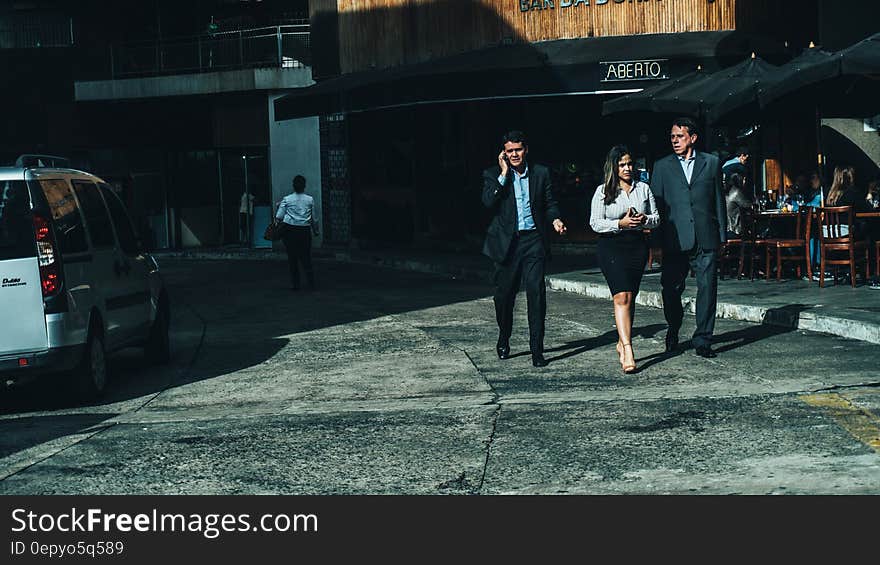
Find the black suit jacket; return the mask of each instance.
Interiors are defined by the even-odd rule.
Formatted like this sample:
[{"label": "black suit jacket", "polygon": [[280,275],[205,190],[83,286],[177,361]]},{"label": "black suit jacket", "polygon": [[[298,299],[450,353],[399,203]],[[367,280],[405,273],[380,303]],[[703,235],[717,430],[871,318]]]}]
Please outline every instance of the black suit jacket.
[{"label": "black suit jacket", "polygon": [[661,218],[659,229],[663,249],[673,251],[687,251],[699,244],[705,251],[717,250],[722,242],[726,241],[727,219],[726,208],[721,186],[722,173],[719,158],[709,153],[697,151],[690,184],[688,183],[679,159],[674,153],[655,162],[650,184]]},{"label": "black suit jacket", "polygon": [[[483,172],[482,203],[494,213],[490,223],[483,248],[483,253],[498,263],[503,263],[507,257],[515,234],[518,230],[518,220],[513,179],[514,172],[510,168],[503,184],[497,182],[501,171],[499,166],[493,166]],[[528,164],[529,196],[532,216],[537,230],[541,235],[546,256],[550,256],[550,237],[553,230],[552,224],[553,220],[560,218],[559,208],[552,192],[550,173],[546,167],[539,164]]]}]

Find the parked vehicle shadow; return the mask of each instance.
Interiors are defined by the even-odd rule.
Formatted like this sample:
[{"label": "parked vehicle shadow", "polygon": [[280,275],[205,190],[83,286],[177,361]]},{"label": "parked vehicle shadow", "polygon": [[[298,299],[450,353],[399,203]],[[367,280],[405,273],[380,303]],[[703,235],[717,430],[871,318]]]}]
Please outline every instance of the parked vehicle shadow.
[{"label": "parked vehicle shadow", "polygon": [[145,366],[142,348],[122,349],[108,358],[109,379],[104,396],[97,401],[82,405],[60,385],[62,376],[37,379],[21,387],[10,387],[0,395],[0,454],[11,454],[62,436],[73,435],[122,414],[144,409],[164,392],[188,384],[242,372],[261,378],[260,366],[275,357],[301,335],[329,329],[327,351],[349,347],[343,332],[337,336],[332,329],[391,315],[484,298],[492,293],[487,283],[457,280],[448,277],[329,262],[317,265],[318,291],[291,291],[287,263],[282,261],[241,261],[233,269],[228,261],[179,260],[162,263],[171,303],[171,363],[161,366]]},{"label": "parked vehicle shadow", "polygon": [[282,261],[239,261],[233,269],[228,261],[167,260],[161,265],[169,291],[172,314],[171,327],[172,359],[169,365],[149,367],[144,364],[143,350],[136,347],[120,350],[108,358],[109,381],[104,396],[89,406],[81,406],[54,377],[38,379],[23,386],[8,388],[0,398],[0,415],[78,407],[84,409],[114,405],[121,411],[134,408],[120,404],[131,401],[148,402],[150,396],[170,388],[256,367],[275,356],[300,334],[401,313],[483,298],[492,293],[487,283],[457,280],[452,277],[399,271],[380,267],[354,266],[345,263],[323,262],[317,266],[318,289],[314,291],[294,291],[290,288],[287,264]]}]

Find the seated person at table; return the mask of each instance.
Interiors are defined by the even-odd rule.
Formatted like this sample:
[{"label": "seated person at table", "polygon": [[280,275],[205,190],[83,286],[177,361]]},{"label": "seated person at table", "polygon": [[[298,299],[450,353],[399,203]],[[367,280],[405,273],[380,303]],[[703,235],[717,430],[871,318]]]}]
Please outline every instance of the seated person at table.
[{"label": "seated person at table", "polygon": [[[872,218],[865,221],[864,228],[869,254],[869,264],[873,266],[877,264],[876,254],[877,250],[876,242],[880,240],[880,218]],[[878,205],[880,202],[880,177],[877,177],[868,184],[866,199],[869,208],[874,212],[880,212]],[[869,288],[874,289],[880,289],[880,274],[875,271],[869,283]]]},{"label": "seated person at table", "polygon": [[737,173],[735,173],[726,178],[724,187],[725,189],[725,199],[728,222],[727,239],[735,239],[741,237],[743,233],[743,227],[744,215],[746,218],[753,208],[753,204],[746,194],[743,187],[744,177]]},{"label": "seated person at table", "polygon": [[[805,207],[811,207],[815,208],[823,205],[823,200],[825,192],[823,185],[822,179],[818,171],[812,169],[807,176],[808,180],[805,190],[802,194]],[[811,264],[817,269],[820,261],[817,236],[814,232],[811,237],[810,246]],[[793,210],[798,210],[799,206],[796,202],[793,206]],[[816,271],[814,280],[818,280],[818,272]]]},{"label": "seated person at table", "polygon": [[[817,171],[812,171],[806,176],[807,180],[799,194],[803,197],[804,206],[811,207],[818,207],[822,205],[822,200],[824,193],[821,177]],[[797,210],[799,206],[796,201],[793,206],[793,210]],[[797,194],[795,199],[797,201]]]},{"label": "seated person at table", "polygon": [[876,212],[879,206],[880,208],[880,177],[878,177],[868,183],[867,192],[865,197],[869,208]]},{"label": "seated person at table", "polygon": [[802,173],[797,175],[795,179],[794,184],[786,187],[784,192],[785,196],[784,203],[791,206],[793,211],[798,210],[798,197],[805,194],[809,186],[809,181],[807,175]]},{"label": "seated person at table", "polygon": [[777,207],[781,209],[785,205],[789,205],[793,206],[795,201],[795,196],[798,192],[798,188],[796,184],[794,185],[788,185],[782,190],[777,198]]},{"label": "seated person at table", "polygon": [[[864,235],[864,220],[855,220],[854,213],[870,211],[864,191],[859,189],[855,182],[855,169],[851,166],[835,167],[833,181],[827,197],[826,207],[852,206],[852,219],[853,225],[841,224],[840,229],[840,236],[847,236],[852,229],[854,237],[860,240]],[[822,225],[823,233],[827,236],[827,227]]]},{"label": "seated person at table", "polygon": [[853,213],[870,211],[866,198],[865,191],[858,188],[855,182],[855,169],[851,166],[844,167],[835,167],[833,182],[827,198],[826,206],[834,207],[843,206],[853,206]]}]

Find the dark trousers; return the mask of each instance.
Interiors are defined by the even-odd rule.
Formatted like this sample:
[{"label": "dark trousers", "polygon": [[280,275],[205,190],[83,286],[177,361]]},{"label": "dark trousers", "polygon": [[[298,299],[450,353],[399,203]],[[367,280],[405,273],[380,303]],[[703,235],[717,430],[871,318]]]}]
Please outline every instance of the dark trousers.
[{"label": "dark trousers", "polygon": [[301,262],[307,283],[309,288],[314,288],[315,284],[314,279],[314,275],[311,258],[311,228],[308,226],[296,226],[286,225],[282,238],[287,254],[292,287],[295,289],[300,289],[299,265]]},{"label": "dark trousers", "polygon": [[512,331],[515,300],[521,284],[525,284],[531,353],[543,353],[544,326],[546,313],[545,258],[544,246],[540,234],[536,231],[529,231],[515,237],[507,259],[504,263],[496,263],[494,283],[496,287],[494,298],[496,317],[501,340],[509,340]]},{"label": "dark trousers", "polygon": [[707,346],[711,345],[715,322],[717,302],[717,277],[716,266],[717,262],[715,250],[703,250],[698,247],[688,252],[664,251],[661,280],[664,315],[670,332],[677,334],[682,324],[684,312],[681,299],[687,277],[691,269],[695,272],[697,289],[696,310],[696,329],[692,338],[693,347]]}]

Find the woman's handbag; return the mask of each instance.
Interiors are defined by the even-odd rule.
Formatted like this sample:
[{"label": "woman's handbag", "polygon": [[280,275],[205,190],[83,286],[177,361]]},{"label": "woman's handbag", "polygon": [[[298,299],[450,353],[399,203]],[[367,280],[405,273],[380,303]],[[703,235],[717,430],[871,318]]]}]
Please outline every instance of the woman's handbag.
[{"label": "woman's handbag", "polygon": [[263,238],[268,241],[277,241],[281,239],[285,229],[284,223],[276,220],[268,224],[264,232]]}]

